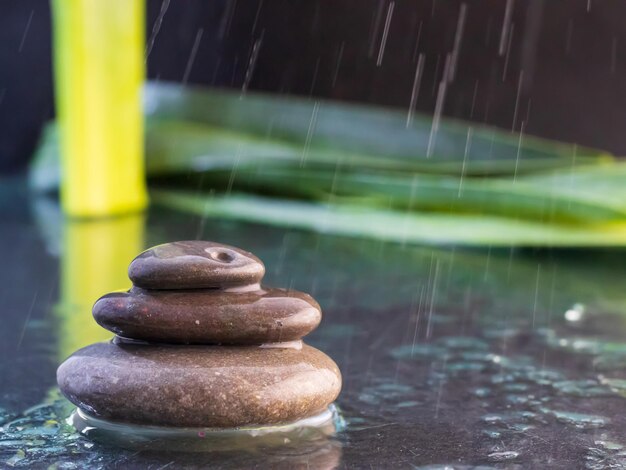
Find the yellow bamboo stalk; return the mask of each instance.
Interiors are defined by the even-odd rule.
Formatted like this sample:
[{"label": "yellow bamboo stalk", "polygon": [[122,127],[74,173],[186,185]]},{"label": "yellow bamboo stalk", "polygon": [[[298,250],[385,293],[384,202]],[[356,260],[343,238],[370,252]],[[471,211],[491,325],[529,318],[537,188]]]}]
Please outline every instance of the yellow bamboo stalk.
[{"label": "yellow bamboo stalk", "polygon": [[141,90],[144,77],[144,36],[145,8],[143,0],[52,0],[53,22],[53,45],[57,115],[60,128],[62,173],[61,200],[65,214],[78,217],[100,217],[139,211],[147,205],[143,156],[143,123]]}]

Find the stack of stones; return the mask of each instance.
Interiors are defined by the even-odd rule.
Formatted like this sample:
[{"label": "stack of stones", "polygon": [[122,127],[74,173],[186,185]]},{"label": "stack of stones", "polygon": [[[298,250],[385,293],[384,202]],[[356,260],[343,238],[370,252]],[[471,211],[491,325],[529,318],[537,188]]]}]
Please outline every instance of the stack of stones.
[{"label": "stack of stones", "polygon": [[341,386],[341,375],[335,363],[321,351],[302,343],[301,338],[316,328],[321,319],[320,307],[311,296],[296,291],[261,287],[260,282],[265,272],[264,264],[253,254],[234,247],[203,241],[182,241],[157,246],[142,253],[131,263],[128,274],[134,285],[129,292],[106,294],[95,303],[92,313],[99,324],[117,335],[111,342],[94,344],[77,351],[58,368],[57,379],[62,393],[86,415],[114,422],[175,427],[226,428],[287,424],[324,413],[339,394]]}]

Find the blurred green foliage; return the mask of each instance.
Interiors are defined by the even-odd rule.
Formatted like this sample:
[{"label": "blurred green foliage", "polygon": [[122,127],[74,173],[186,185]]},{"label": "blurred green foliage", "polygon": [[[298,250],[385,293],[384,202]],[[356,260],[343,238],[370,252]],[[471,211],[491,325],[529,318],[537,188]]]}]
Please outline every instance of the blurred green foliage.
[{"label": "blurred green foliage", "polygon": [[[406,111],[278,96],[239,93],[152,83],[146,90],[146,165],[151,184],[153,202],[199,215],[226,217],[398,241],[482,245],[559,246],[599,246],[626,245],[626,165],[600,151],[456,121],[415,114],[408,118]],[[59,180],[57,136],[53,124],[45,132],[31,173],[32,186],[39,190],[56,189]]]}]

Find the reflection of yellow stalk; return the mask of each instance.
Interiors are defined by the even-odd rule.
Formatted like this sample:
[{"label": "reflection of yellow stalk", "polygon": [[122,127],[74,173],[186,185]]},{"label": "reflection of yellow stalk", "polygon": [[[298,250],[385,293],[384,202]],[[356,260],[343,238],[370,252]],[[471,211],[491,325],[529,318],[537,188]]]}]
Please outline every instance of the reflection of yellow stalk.
[{"label": "reflection of yellow stalk", "polygon": [[91,343],[109,338],[113,335],[96,324],[91,314],[92,305],[100,296],[112,291],[130,288],[130,282],[127,275],[127,268],[130,262],[143,248],[143,235],[144,217],[140,214],[131,216],[90,221],[66,221],[63,230],[63,247],[61,265],[61,302],[58,308],[58,314],[60,318],[60,332],[59,353],[60,359],[64,359],[77,349]]},{"label": "reflection of yellow stalk", "polygon": [[71,216],[88,217],[126,213],[140,210],[145,207],[147,200],[144,178],[143,151],[143,125],[141,107],[141,90],[144,74],[144,2],[140,0],[52,0],[54,27],[54,60],[57,110],[61,131],[62,167],[62,203],[65,212]]}]

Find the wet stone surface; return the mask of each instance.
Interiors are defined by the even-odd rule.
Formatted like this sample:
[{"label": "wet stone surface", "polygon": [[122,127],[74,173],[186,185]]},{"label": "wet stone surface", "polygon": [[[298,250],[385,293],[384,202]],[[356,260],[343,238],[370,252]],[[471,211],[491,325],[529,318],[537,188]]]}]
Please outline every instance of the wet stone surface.
[{"label": "wet stone surface", "polygon": [[163,244],[144,251],[133,260],[129,267],[129,276],[135,286],[150,289],[191,289],[246,285],[259,283],[265,271],[263,263],[253,254],[238,248],[207,241],[190,240]]},{"label": "wet stone surface", "polygon": [[61,365],[57,375],[60,387],[69,399],[93,416],[117,422],[182,427],[231,427],[287,423],[321,413],[337,396],[341,387],[341,375],[335,363],[322,352],[298,342],[291,347],[282,348],[199,346],[158,346],[138,344],[126,344],[119,342],[113,343],[95,343],[75,353]]},{"label": "wet stone surface", "polygon": [[[312,293],[324,310],[324,321],[306,340],[335,358],[345,381],[338,401],[347,427],[324,444],[315,443],[308,447],[286,445],[269,453],[252,450],[203,454],[123,450],[92,443],[63,423],[72,408],[55,388],[54,372],[58,363],[73,351],[62,350],[62,329],[81,314],[91,323],[89,308],[64,310],[58,278],[60,245],[55,245],[50,226],[44,234],[29,220],[5,214],[9,229],[1,232],[0,255],[9,269],[0,270],[5,310],[0,346],[6,360],[0,364],[1,399],[0,404],[0,468],[204,468],[218,465],[223,468],[309,468],[528,469],[617,469],[626,467],[626,293],[625,251],[476,250],[401,246],[215,221],[207,222],[156,210],[147,229],[146,245],[194,237],[225,240],[249,248],[268,263],[266,282]],[[94,341],[85,336],[85,345]]]},{"label": "wet stone surface", "polygon": [[96,302],[93,309],[94,318],[102,326],[123,337],[171,343],[222,344],[261,344],[271,342],[284,342],[300,339],[317,327],[321,320],[321,310],[316,301],[309,295],[291,290],[271,288],[240,292],[235,289],[232,293],[216,290],[158,291],[133,288],[129,293],[114,293],[105,295]]}]

